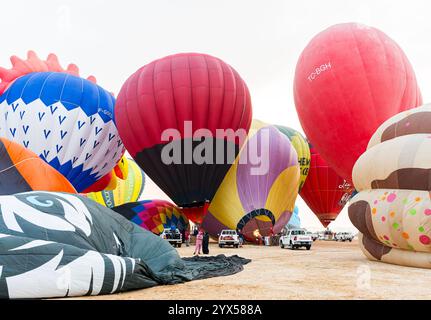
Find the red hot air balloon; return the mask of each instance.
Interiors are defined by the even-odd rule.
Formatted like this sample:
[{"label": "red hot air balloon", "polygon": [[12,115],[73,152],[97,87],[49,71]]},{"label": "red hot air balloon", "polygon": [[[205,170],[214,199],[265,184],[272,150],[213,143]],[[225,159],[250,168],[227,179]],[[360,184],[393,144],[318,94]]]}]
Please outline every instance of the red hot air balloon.
[{"label": "red hot air balloon", "polygon": [[365,150],[368,142],[374,132],[385,120],[402,111],[420,105],[422,100],[413,69],[399,45],[381,31],[361,24],[348,23],[333,26],[316,35],[303,51],[297,63],[294,84],[294,95],[296,108],[304,131],[322,156],[340,176],[351,182],[351,174],[354,163]]},{"label": "red hot air balloon", "polygon": [[[115,112],[116,122],[121,138],[130,154],[152,180],[179,206],[185,208],[184,213],[194,221],[200,221],[221,182],[245,139],[251,123],[252,111],[249,91],[245,83],[234,69],[220,59],[205,54],[191,53],[184,53],[165,57],[145,65],[128,78],[120,90],[116,104]],[[243,139],[239,139],[234,135],[220,136],[220,129],[242,130]],[[233,157],[228,157],[229,150],[233,150]],[[203,141],[207,148],[203,150]],[[202,137],[209,138],[202,141]]]},{"label": "red hot air balloon", "polygon": [[338,215],[352,194],[353,189],[349,183],[348,183],[336,173],[316,151],[310,143],[311,160],[310,161],[310,169],[306,180],[303,187],[300,192],[300,195],[309,207],[326,228]]}]

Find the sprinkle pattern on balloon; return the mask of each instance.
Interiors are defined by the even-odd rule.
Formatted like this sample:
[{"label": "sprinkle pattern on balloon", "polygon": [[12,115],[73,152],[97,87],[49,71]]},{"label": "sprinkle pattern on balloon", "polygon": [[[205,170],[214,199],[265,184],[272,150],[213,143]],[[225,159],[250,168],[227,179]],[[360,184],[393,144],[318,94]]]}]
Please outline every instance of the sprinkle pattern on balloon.
[{"label": "sprinkle pattern on balloon", "polygon": [[428,137],[431,132],[431,106],[427,105],[398,114],[383,123],[372,137],[368,145],[368,149],[357,161],[353,170],[353,182],[359,193],[353,198],[349,207],[349,216],[354,225],[358,228],[361,234],[361,239],[360,243],[362,250],[368,258],[395,264],[431,268],[431,200],[430,196],[431,184],[431,160],[429,153],[431,142]]}]

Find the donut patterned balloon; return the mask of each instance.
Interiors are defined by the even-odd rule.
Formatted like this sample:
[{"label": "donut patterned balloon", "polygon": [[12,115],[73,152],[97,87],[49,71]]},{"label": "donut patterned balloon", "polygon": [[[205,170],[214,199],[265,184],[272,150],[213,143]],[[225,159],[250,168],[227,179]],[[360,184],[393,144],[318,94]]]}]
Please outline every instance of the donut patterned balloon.
[{"label": "donut patterned balloon", "polygon": [[431,132],[431,105],[425,105],[414,109],[402,112],[391,118],[381,125],[372,137],[368,145],[367,151],[358,159],[353,169],[353,180],[355,187],[359,192],[352,200],[349,209],[349,216],[352,222],[360,232],[360,246],[365,255],[370,259],[401,265],[426,268],[431,268]]}]

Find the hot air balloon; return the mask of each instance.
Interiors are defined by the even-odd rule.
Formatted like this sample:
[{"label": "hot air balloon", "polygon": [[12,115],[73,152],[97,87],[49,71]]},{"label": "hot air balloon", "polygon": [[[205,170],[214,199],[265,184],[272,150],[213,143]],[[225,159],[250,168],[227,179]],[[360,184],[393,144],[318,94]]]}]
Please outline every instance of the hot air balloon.
[{"label": "hot air balloon", "polygon": [[360,232],[359,242],[362,250],[368,259],[401,265],[425,268],[431,268],[431,159],[431,104],[405,111],[389,119],[381,125],[372,137],[368,145],[367,151],[358,159],[353,169],[353,178],[354,186],[359,192],[351,201],[349,208],[349,218]]},{"label": "hot air balloon", "polygon": [[115,212],[84,197],[65,193],[33,191],[14,195],[0,196],[0,267],[0,299],[39,298],[109,294],[162,285],[180,283],[193,280],[234,274],[243,270],[243,265],[251,261],[237,256],[229,257],[224,256],[180,258],[176,250],[166,241],[134,224]]},{"label": "hot air balloon", "polygon": [[306,135],[329,165],[343,178],[351,183],[351,174],[354,163],[365,150],[368,142],[374,132],[385,120],[401,111],[420,105],[422,100],[414,72],[410,63],[398,44],[378,29],[355,23],[347,23],[332,26],[315,36],[303,51],[297,63],[294,82],[294,99],[299,118]]},{"label": "hot air balloon", "polygon": [[308,143],[301,133],[291,128],[279,125],[275,125],[276,128],[280,130],[283,134],[287,136],[295,149],[298,155],[298,162],[300,166],[300,177],[299,192],[302,188],[303,184],[304,184],[308,174],[310,165],[310,151]]},{"label": "hot air balloon", "polygon": [[247,142],[234,163],[227,173],[214,198],[202,223],[202,227],[214,237],[223,229],[240,229],[248,241],[255,241],[254,233],[258,233],[262,236],[268,236],[271,232],[278,233],[286,224],[290,218],[298,192],[298,188],[300,176],[296,152],[289,139],[276,128],[257,120],[253,120]]},{"label": "hot air balloon", "polygon": [[127,170],[127,177],[124,181],[116,176],[112,178],[116,180],[116,188],[113,190],[105,190],[98,192],[87,193],[87,197],[107,207],[112,208],[121,205],[125,203],[134,202],[138,200],[142,193],[145,185],[145,174],[133,160],[124,157],[121,161],[122,163],[123,170]]},{"label": "hot air balloon", "polygon": [[47,164],[34,153],[18,144],[4,138],[0,138],[0,195],[8,195],[32,190],[43,191],[56,191],[72,193],[77,193],[69,181],[53,168]]},{"label": "hot air balloon", "polygon": [[249,92],[245,83],[234,69],[220,59],[205,54],[193,53],[184,53],[165,57],[147,64],[129,77],[120,90],[115,109],[115,115],[120,135],[128,151],[145,172],[178,206],[183,207],[187,216],[198,223],[202,218],[217,189],[234,160],[247,134],[251,121],[251,104]]},{"label": "hot air balloon", "polygon": [[333,221],[334,221],[349,199],[353,191],[352,186],[342,178],[329,166],[312,145],[310,145],[311,157],[309,174],[300,193],[302,198],[324,226],[326,227]]},{"label": "hot air balloon", "polygon": [[176,205],[164,200],[145,200],[140,202],[127,203],[113,208],[113,210],[119,213],[129,220],[139,225],[143,228],[152,232],[158,236],[165,228],[169,229],[172,227],[178,228],[181,232],[189,229],[189,222],[187,218]]},{"label": "hot air balloon", "polygon": [[115,100],[112,94],[95,84],[95,80],[93,76],[87,80],[79,77],[78,69],[75,65],[71,65],[65,70],[61,68],[55,55],[49,55],[46,61],[39,59],[34,52],[30,51],[27,60],[22,60],[16,57],[11,58],[13,68],[9,70],[0,68],[1,87],[0,95],[0,135],[10,140],[18,143],[31,150],[66,177],[78,192],[83,191],[112,170],[124,152],[124,148],[118,134],[115,124],[113,111]]},{"label": "hot air balloon", "polygon": [[295,206],[295,207],[292,214],[290,219],[286,226],[289,229],[296,228],[300,228],[301,224],[301,221],[299,215],[299,210],[297,206]]}]

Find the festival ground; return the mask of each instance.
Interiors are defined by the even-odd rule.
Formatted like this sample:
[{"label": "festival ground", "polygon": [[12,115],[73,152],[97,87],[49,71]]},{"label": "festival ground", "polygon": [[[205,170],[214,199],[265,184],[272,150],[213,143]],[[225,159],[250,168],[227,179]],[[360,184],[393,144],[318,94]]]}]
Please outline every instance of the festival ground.
[{"label": "festival ground", "polygon": [[[107,296],[85,297],[85,299],[167,299],[171,300],[180,299],[242,299],[246,300],[253,299],[431,299],[431,287],[425,285],[425,279],[429,277],[431,270],[406,267],[368,261],[360,251],[357,241],[343,243],[331,241],[316,241],[310,251],[282,249],[278,247],[261,247],[248,245],[238,249],[225,248],[219,249],[216,243],[211,243],[210,254],[214,255],[222,253],[228,255],[236,254],[253,260],[246,266],[244,271],[231,276],[205,279],[177,285],[162,286]],[[183,247],[178,249],[179,253],[183,256],[191,256],[193,247]]]}]

